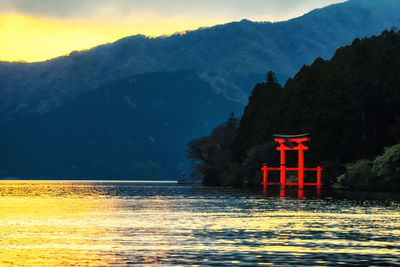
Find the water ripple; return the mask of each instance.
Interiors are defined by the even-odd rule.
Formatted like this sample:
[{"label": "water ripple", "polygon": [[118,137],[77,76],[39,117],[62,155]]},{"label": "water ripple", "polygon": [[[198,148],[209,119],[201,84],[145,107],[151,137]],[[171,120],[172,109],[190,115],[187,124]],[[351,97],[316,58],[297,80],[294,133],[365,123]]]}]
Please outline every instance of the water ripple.
[{"label": "water ripple", "polygon": [[350,197],[345,193],[330,194],[320,197],[313,192],[305,192],[304,198],[298,199],[297,192],[286,192],[283,198],[279,192],[270,192],[264,195],[260,192],[185,186],[171,184],[68,182],[0,182],[0,266],[58,266],[63,265],[112,266],[142,264],[176,266],[199,265],[214,266],[299,265],[400,265],[400,202],[398,196],[381,194],[376,197]]}]

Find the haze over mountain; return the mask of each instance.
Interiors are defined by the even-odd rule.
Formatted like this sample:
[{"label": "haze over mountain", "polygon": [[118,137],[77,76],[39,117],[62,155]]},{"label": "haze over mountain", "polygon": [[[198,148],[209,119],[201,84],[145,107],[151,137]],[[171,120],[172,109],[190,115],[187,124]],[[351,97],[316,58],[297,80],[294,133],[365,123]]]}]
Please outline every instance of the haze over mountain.
[{"label": "haze over mountain", "polygon": [[[214,127],[226,119],[231,111],[240,113],[250,91],[256,83],[264,79],[268,70],[274,70],[281,82],[297,72],[303,64],[309,64],[317,57],[330,58],[338,47],[351,43],[354,38],[378,34],[383,30],[400,24],[400,1],[352,0],[348,2],[316,10],[299,18],[277,23],[258,23],[245,20],[166,37],[150,38],[143,36],[131,36],[116,42],[40,63],[0,63],[0,151],[0,176],[71,177],[149,177],[153,176],[174,177],[189,167],[184,158],[187,141],[206,134]],[[130,83],[136,80],[140,83]]]}]

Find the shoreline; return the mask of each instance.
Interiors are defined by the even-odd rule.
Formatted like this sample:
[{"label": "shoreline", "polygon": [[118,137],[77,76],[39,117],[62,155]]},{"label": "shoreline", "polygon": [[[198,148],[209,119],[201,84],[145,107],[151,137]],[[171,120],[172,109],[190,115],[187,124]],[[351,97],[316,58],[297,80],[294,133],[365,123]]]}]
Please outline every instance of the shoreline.
[{"label": "shoreline", "polygon": [[108,179],[106,180],[86,179],[1,179],[0,182],[53,182],[79,182],[100,183],[177,183],[177,180],[136,180],[134,179],[124,180],[118,179],[120,180],[112,180]]}]

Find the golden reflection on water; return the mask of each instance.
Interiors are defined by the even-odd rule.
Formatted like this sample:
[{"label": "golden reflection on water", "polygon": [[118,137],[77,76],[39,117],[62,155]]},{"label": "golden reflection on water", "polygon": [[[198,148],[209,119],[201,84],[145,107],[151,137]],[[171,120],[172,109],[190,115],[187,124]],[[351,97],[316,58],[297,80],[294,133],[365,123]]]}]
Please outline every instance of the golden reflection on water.
[{"label": "golden reflection on water", "polygon": [[[400,215],[397,208],[387,210],[379,206],[367,208],[362,206],[350,207],[351,211],[314,210],[303,207],[307,202],[300,200],[249,198],[232,198],[228,201],[224,196],[172,195],[161,196],[156,193],[137,195],[143,188],[127,196],[113,192],[113,187],[89,183],[25,182],[0,182],[0,265],[39,266],[58,266],[62,265],[99,266],[122,265],[137,263],[182,265],[205,264],[240,264],[246,262],[267,265],[276,263],[277,254],[284,263],[283,254],[300,264],[305,256],[313,255],[312,265],[325,265],[327,261],[317,258],[323,254],[362,255],[369,258],[391,255],[395,258],[400,258],[400,247],[393,246],[400,238]],[[273,208],[265,208],[269,205],[278,205]],[[326,205],[317,201],[315,205]],[[337,265],[343,261],[334,261]]]},{"label": "golden reflection on water", "polygon": [[105,203],[108,209],[113,206],[110,200],[99,198],[99,189],[88,185],[80,185],[76,186],[65,183],[50,183],[42,184],[38,182],[0,182],[0,265],[15,264],[19,266],[28,266],[39,265],[54,266],[80,264],[85,265],[106,266],[115,262],[109,258],[102,258],[100,251],[96,249],[97,244],[96,240],[107,234],[101,227],[86,220],[90,214],[103,211]]}]

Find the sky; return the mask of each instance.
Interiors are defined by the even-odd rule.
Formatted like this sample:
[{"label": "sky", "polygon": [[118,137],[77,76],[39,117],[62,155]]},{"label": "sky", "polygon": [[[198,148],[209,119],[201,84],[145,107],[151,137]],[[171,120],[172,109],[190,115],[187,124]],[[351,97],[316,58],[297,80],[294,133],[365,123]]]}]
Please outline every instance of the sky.
[{"label": "sky", "polygon": [[41,61],[68,54],[72,51],[89,49],[95,46],[115,41],[124,37],[137,34],[142,34],[152,37],[163,35],[170,35],[174,33],[245,19],[256,21],[281,21],[300,16],[314,9],[341,2],[346,0],[0,0],[0,61],[21,61],[32,62]]}]

